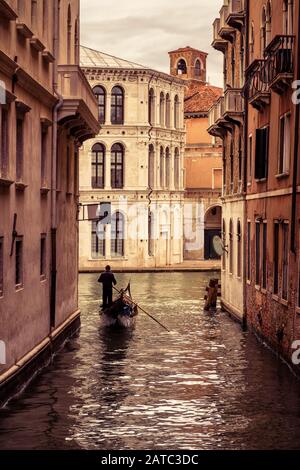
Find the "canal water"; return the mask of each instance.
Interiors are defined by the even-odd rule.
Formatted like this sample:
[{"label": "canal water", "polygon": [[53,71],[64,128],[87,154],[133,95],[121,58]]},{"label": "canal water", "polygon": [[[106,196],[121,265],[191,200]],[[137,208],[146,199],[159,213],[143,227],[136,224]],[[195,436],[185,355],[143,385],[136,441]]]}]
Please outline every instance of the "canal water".
[{"label": "canal water", "polygon": [[130,277],[134,297],[150,312],[171,329],[171,334],[165,331],[143,314],[138,317],[136,329],[132,331],[115,332],[102,328],[98,312],[100,290],[95,274],[80,275],[80,304],[82,311],[82,326],[80,334],[66,345],[65,349],[43,373],[34,380],[20,398],[11,402],[0,413],[0,449],[101,449],[105,450],[144,449],[300,449],[300,382],[292,376],[287,367],[281,363],[249,333],[245,333],[223,313],[203,313],[203,300],[205,288],[212,273],[158,273],[152,274],[117,275],[118,286],[125,286]]}]

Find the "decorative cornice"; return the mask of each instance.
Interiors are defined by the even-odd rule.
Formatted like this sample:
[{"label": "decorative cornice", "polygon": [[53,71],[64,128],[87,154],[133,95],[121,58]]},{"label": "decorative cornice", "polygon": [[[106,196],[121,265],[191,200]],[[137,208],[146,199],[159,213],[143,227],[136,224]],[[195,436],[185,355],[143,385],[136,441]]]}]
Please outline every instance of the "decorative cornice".
[{"label": "decorative cornice", "polygon": [[18,68],[16,73],[18,82],[18,85],[22,87],[26,91],[34,97],[36,98],[42,103],[49,107],[53,107],[57,103],[57,99],[51,91],[42,85],[32,77],[24,70],[22,68]]},{"label": "decorative cornice", "polygon": [[11,77],[15,72],[18,67],[17,63],[15,62],[8,56],[2,51],[0,49],[0,71],[7,75],[9,77]]}]

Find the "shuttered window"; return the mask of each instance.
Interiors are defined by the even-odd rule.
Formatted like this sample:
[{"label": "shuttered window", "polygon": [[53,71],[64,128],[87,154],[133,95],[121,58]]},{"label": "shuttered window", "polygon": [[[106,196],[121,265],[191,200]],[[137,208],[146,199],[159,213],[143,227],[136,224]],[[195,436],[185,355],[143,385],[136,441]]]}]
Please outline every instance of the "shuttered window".
[{"label": "shuttered window", "polygon": [[269,127],[264,127],[266,128],[256,130],[256,141],[255,164],[255,179],[259,180],[267,178],[268,174],[268,163],[269,141]]}]

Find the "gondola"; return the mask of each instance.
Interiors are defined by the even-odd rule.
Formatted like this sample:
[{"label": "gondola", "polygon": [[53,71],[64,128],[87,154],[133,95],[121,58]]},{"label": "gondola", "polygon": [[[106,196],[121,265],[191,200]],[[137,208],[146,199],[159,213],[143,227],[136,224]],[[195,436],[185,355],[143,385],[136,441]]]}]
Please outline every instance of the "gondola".
[{"label": "gondola", "polygon": [[126,289],[120,289],[118,297],[112,304],[109,308],[107,308],[100,312],[104,326],[110,327],[129,328],[134,327],[137,315],[138,315],[138,309],[137,305],[133,302],[130,289],[130,285],[129,283]]}]

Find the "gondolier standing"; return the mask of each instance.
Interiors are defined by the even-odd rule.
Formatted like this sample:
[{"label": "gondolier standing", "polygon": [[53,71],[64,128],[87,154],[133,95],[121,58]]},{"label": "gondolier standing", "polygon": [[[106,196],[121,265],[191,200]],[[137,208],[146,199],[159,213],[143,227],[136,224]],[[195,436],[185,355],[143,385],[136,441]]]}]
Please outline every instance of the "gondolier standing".
[{"label": "gondolier standing", "polygon": [[113,273],[110,266],[109,265],[105,267],[105,272],[101,273],[101,274],[98,280],[99,283],[102,283],[103,287],[103,304],[102,306],[103,310],[111,306],[113,294],[112,293],[113,285],[117,285],[117,282]]}]

